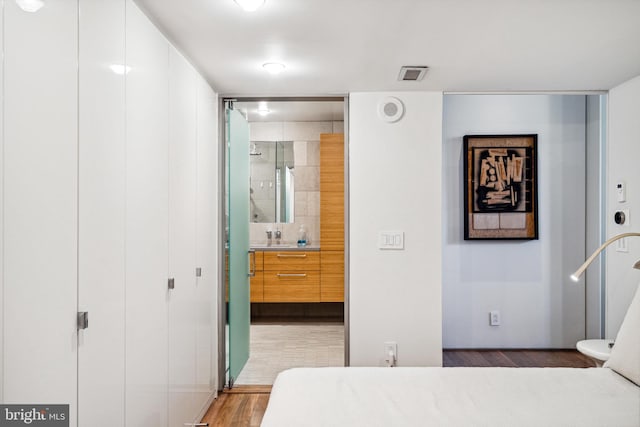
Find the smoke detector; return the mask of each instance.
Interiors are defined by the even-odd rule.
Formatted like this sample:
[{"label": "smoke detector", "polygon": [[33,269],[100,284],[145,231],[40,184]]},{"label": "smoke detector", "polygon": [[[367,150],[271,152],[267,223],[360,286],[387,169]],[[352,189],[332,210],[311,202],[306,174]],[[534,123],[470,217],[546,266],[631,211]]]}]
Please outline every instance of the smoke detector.
[{"label": "smoke detector", "polygon": [[421,81],[424,77],[428,69],[428,66],[402,66],[398,78],[399,81]]}]

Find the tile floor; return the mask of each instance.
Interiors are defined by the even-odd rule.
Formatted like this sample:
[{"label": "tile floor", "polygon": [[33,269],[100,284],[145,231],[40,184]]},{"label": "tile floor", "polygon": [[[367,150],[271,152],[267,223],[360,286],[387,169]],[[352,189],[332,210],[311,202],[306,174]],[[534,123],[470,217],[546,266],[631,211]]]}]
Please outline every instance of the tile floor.
[{"label": "tile floor", "polygon": [[286,369],[296,367],[311,367],[344,366],[344,325],[336,323],[298,323],[294,324],[252,324],[250,331],[250,358],[234,384],[238,385],[273,384],[278,373]]}]

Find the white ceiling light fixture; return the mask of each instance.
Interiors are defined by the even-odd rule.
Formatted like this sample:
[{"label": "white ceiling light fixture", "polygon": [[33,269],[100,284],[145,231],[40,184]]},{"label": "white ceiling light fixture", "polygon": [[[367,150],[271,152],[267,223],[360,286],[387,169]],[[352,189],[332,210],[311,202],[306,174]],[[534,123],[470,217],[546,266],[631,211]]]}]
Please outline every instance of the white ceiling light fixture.
[{"label": "white ceiling light fixture", "polygon": [[42,0],[16,0],[16,4],[24,11],[27,12],[34,13],[40,10],[44,5],[44,1]]},{"label": "white ceiling light fixture", "polygon": [[128,74],[131,70],[131,67],[129,66],[124,65],[120,64],[113,64],[108,67],[110,68],[113,73],[120,75],[124,75]]},{"label": "white ceiling light fixture", "polygon": [[244,11],[249,12],[253,12],[260,8],[260,7],[264,5],[265,1],[266,0],[234,0]]},{"label": "white ceiling light fixture", "polygon": [[273,75],[276,75],[282,72],[286,68],[284,64],[276,62],[268,62],[263,64],[263,68],[268,72]]}]

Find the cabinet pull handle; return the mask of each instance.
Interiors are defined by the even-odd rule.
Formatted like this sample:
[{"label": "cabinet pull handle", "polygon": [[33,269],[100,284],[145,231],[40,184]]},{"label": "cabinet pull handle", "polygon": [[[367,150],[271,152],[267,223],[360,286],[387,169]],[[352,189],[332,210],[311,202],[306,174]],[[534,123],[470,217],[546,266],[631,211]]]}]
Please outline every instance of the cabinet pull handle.
[{"label": "cabinet pull handle", "polygon": [[248,277],[255,277],[256,271],[256,251],[251,249],[248,252],[251,263],[249,267]]},{"label": "cabinet pull handle", "polygon": [[277,257],[288,258],[306,258],[307,255],[305,254],[283,254],[279,253],[278,252]]},{"label": "cabinet pull handle", "polygon": [[308,275],[305,273],[299,273],[295,274],[291,273],[288,274],[284,273],[277,273],[277,276],[280,277],[305,277]]}]

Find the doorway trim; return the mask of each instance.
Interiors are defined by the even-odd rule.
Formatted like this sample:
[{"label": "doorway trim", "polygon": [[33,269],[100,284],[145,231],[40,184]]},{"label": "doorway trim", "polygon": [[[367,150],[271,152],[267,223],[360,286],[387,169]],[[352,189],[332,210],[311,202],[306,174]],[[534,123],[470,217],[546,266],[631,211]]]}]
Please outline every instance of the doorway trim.
[{"label": "doorway trim", "polygon": [[226,167],[227,163],[226,152],[226,142],[227,132],[226,125],[225,104],[230,101],[235,102],[277,101],[281,102],[310,101],[342,101],[344,106],[344,228],[344,251],[345,255],[344,276],[344,366],[350,366],[349,288],[349,255],[350,251],[349,238],[349,116],[349,94],[340,96],[280,97],[234,96],[221,94],[218,99],[218,232],[220,237],[218,243],[218,283],[216,292],[218,311],[217,321],[218,331],[218,365],[217,390],[220,391],[224,389],[226,381],[226,321],[227,314],[225,285],[226,281],[226,264],[225,260],[226,248]]}]

